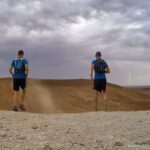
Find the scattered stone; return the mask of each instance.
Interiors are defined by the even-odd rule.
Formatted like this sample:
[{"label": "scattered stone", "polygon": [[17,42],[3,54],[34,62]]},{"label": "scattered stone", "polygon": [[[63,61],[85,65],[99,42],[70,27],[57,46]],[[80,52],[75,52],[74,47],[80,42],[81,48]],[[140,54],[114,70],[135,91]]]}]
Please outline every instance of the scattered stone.
[{"label": "scattered stone", "polygon": [[101,148],[104,149],[104,145],[102,143]]},{"label": "scattered stone", "polygon": [[144,142],[135,142],[136,145],[150,145],[150,140],[148,140]]},{"label": "scattered stone", "polygon": [[123,146],[124,146],[124,144],[118,141],[116,142],[115,142],[114,146],[120,146],[118,147]]},{"label": "scattered stone", "polygon": [[77,145],[79,143],[75,142],[73,143],[71,144],[73,145]]},{"label": "scattered stone", "polygon": [[96,143],[100,145],[104,142],[101,140],[96,140]]},{"label": "scattered stone", "polygon": [[143,142],[135,142],[136,145],[143,145]]},{"label": "scattered stone", "polygon": [[54,150],[48,145],[47,145],[42,149],[45,150]]},{"label": "scattered stone", "polygon": [[47,128],[49,126],[47,125],[43,126]]},{"label": "scattered stone", "polygon": [[98,145],[97,147],[94,147],[94,149],[98,150],[99,149]]},{"label": "scattered stone", "polygon": [[84,147],[85,145],[86,144],[80,143],[79,145]]},{"label": "scattered stone", "polygon": [[6,117],[1,117],[1,120],[4,120],[5,118]]},{"label": "scattered stone", "polygon": [[142,120],[138,120],[137,123],[142,123],[143,121]]},{"label": "scattered stone", "polygon": [[[0,150],[61,150],[112,150],[141,149],[149,149],[150,145],[149,130],[150,132],[149,123],[150,123],[149,116],[147,117],[134,114],[134,113],[130,115],[130,112],[126,112],[125,118],[130,118],[130,121],[126,121],[120,122],[119,118],[123,117],[117,112],[106,114],[111,117],[109,120],[103,116],[103,113],[97,114],[99,113],[76,114],[72,116],[72,114],[64,114],[64,119],[62,116],[62,120],[55,121],[55,115],[49,116],[51,117],[43,115],[43,119],[38,117],[32,120],[32,116],[37,114],[29,114],[29,117],[27,121],[23,121],[24,116],[26,119],[26,114],[22,113],[16,113],[13,118],[8,111],[8,115],[10,118],[6,116],[5,122],[1,121],[0,124]],[[99,116],[104,121],[95,125],[95,117]],[[143,120],[143,124],[139,123],[137,124],[134,122]],[[133,129],[129,132],[128,130],[130,126]],[[87,120],[87,123],[84,122],[84,119]],[[116,114],[116,118],[112,117]],[[81,118],[77,117],[81,115]],[[136,121],[133,121],[135,117]],[[117,126],[114,124],[117,123]],[[56,117],[60,115],[58,114]],[[3,115],[3,113],[0,114]]]},{"label": "scattered stone", "polygon": [[5,131],[9,131],[11,130],[7,128],[5,129],[3,130]]},{"label": "scattered stone", "polygon": [[3,137],[3,138],[7,136],[4,132],[2,135],[1,133],[1,137]]},{"label": "scattered stone", "polygon": [[150,140],[148,140],[144,142],[145,144],[150,145]]},{"label": "scattered stone", "polygon": [[33,125],[32,128],[33,129],[38,129],[38,126],[37,125]]},{"label": "scattered stone", "polygon": [[25,137],[18,137],[18,140],[25,140],[27,138]]},{"label": "scattered stone", "polygon": [[71,133],[71,129],[69,127],[68,130],[66,132],[67,134]]}]

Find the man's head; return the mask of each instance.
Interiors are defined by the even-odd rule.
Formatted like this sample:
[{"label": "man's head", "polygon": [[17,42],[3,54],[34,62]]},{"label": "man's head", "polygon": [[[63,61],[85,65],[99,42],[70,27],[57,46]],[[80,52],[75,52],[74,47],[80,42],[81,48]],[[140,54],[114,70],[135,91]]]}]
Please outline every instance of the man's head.
[{"label": "man's head", "polygon": [[23,58],[24,56],[24,51],[23,50],[19,50],[18,52],[18,56],[19,58]]},{"label": "man's head", "polygon": [[95,55],[96,59],[100,59],[101,57],[101,52],[98,51],[98,53],[97,51]]}]

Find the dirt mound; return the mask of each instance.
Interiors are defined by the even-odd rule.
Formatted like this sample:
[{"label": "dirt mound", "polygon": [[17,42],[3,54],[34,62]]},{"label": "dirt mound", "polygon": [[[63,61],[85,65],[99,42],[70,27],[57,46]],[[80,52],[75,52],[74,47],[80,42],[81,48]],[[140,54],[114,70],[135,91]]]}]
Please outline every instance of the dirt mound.
[{"label": "dirt mound", "polygon": [[[92,89],[92,84],[90,80],[37,80],[32,79],[28,80],[28,89],[26,107],[27,105],[28,112],[43,113],[69,113],[86,112],[93,111],[94,105],[94,92]],[[109,111],[132,110],[146,110],[150,109],[150,94],[146,90],[140,89],[135,88],[137,89],[126,88],[110,84],[108,86],[109,107]],[[3,110],[10,110],[13,103],[12,94],[12,86],[11,79],[0,79],[0,109]]]}]

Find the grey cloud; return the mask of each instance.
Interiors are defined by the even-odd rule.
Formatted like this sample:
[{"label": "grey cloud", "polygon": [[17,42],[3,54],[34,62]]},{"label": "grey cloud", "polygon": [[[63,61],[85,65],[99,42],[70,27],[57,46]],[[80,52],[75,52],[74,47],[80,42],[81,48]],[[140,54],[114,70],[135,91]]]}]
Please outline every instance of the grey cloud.
[{"label": "grey cloud", "polygon": [[[149,26],[150,22],[148,19],[150,12],[149,8],[150,4],[150,1],[126,0],[121,1],[119,0],[72,0],[65,1],[59,0],[13,0],[4,0],[0,2],[0,49],[0,56],[1,68],[0,76],[9,76],[6,68],[10,65],[10,61],[16,56],[16,51],[19,49],[24,49],[31,65],[31,77],[48,78],[89,78],[89,68],[91,61],[94,57],[95,52],[100,49],[102,52],[104,57],[109,63],[112,68],[113,72],[111,76],[109,76],[109,81],[112,82],[122,84],[127,84],[126,76],[128,71],[129,64],[131,65],[137,63],[143,63],[146,68],[142,71],[150,74],[147,70],[149,65],[150,56],[149,51],[149,45],[150,33]],[[137,72],[136,68],[133,67],[133,73]],[[137,79],[135,84],[142,84]],[[117,79],[113,78],[118,75]],[[148,79],[148,75],[144,78]],[[136,78],[140,78],[138,74]]]}]

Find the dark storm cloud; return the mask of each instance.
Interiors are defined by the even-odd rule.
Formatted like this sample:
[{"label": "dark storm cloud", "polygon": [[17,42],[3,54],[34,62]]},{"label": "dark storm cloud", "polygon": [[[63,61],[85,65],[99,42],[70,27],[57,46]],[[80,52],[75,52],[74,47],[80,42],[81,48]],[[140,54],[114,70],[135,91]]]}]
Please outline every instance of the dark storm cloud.
[{"label": "dark storm cloud", "polygon": [[[109,78],[111,82],[122,84],[127,84],[128,72],[132,70],[133,74],[136,74],[134,84],[149,83],[150,85],[149,75],[145,76],[144,72],[148,73],[150,56],[149,49],[150,30],[149,28],[150,22],[148,18],[150,14],[150,1],[126,0],[70,0],[66,1],[60,0],[12,0],[4,0],[0,2],[0,52],[1,76],[8,76],[7,69],[11,60],[15,57],[17,49],[24,49],[26,53],[26,56],[29,60],[31,64],[31,77],[50,78],[85,78],[89,77],[89,66],[95,52],[100,49],[102,51],[103,55],[108,61],[114,73]],[[142,65],[138,68],[142,69],[143,64],[143,73],[145,80],[139,80],[141,75],[137,73],[136,64]],[[118,78],[114,77],[119,74]]]}]

